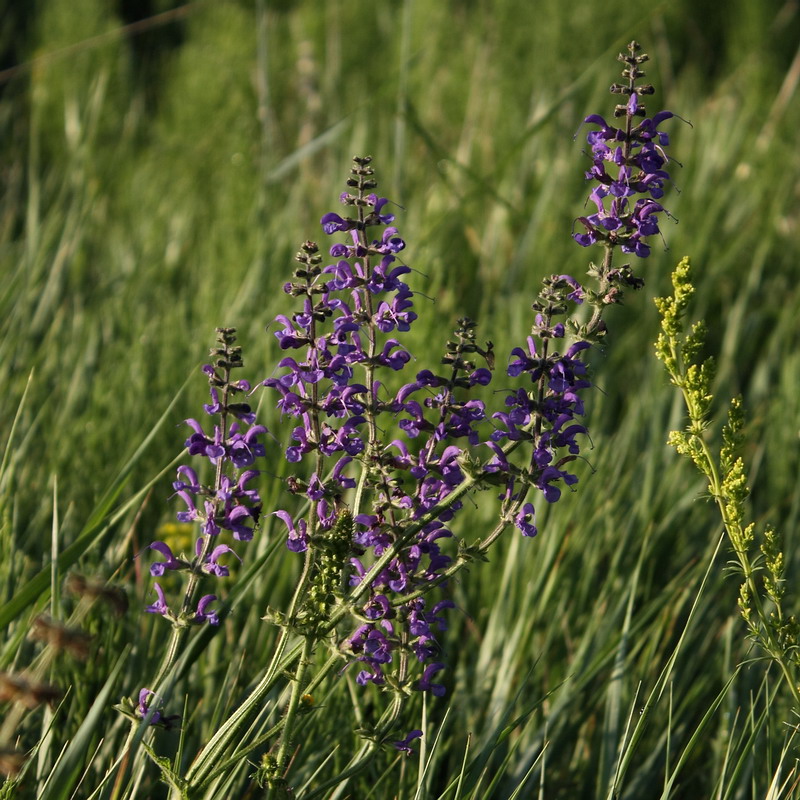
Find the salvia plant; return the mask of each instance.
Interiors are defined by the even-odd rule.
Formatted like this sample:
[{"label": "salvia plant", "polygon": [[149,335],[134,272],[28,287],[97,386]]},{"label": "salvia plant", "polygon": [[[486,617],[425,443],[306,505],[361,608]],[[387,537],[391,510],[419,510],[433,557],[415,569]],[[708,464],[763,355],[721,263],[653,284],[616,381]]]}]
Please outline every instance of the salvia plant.
[{"label": "salvia plant", "polygon": [[[159,617],[165,632],[159,665],[116,706],[131,725],[126,747],[108,782],[116,788],[139,785],[149,755],[175,798],[214,796],[226,775],[249,758],[253,782],[274,797],[322,797],[385,753],[412,755],[424,735],[410,715],[420,694],[435,699],[448,692],[448,656],[442,642],[454,604],[451,578],[482,560],[501,535],[537,536],[537,510],[577,488],[574,466],[590,442],[583,418],[593,388],[586,359],[607,334],[605,310],[645,283],[625,257],[647,258],[669,213],[661,202],[670,177],[669,136],[661,127],[676,115],[666,110],[649,116],[644,101],[655,89],[643,81],[646,56],[633,41],[620,58],[623,80],[610,87],[619,100],[610,119],[588,115],[588,211],[576,218],[572,237],[596,255],[581,281],[569,274],[551,274],[531,303],[530,330],[508,354],[498,355],[475,321],[461,317],[436,361],[421,370],[406,337],[420,313],[406,241],[395,223],[396,206],[381,194],[371,157],[354,157],[339,211],[322,215],[320,228],[331,244],[302,243],[293,274],[285,283],[286,307],[270,326],[282,355],[271,373],[250,381],[238,377],[244,366],[234,328],[220,328],[204,372],[211,394],[202,419],[186,419],[185,463],[178,467],[173,486],[178,521],[195,526],[191,552],[175,552],[167,541],[154,541],[135,557],[148,564],[153,592],[144,612]],[[687,403],[691,426],[670,439],[705,474],[744,575],[740,607],[752,635],[779,665],[800,710],[796,679],[798,623],[782,611],[782,558],[773,532],[767,531],[761,563],[750,559],[754,528],[743,524],[746,489],[742,461],[735,456],[742,423],[740,406],[733,403],[719,460],[714,458],[706,440],[712,366],[693,362],[700,348],[700,329],[681,340],[679,322],[692,291],[685,261],[677,274],[676,297],[659,302],[665,326],[656,351]],[[269,530],[279,531],[297,564],[297,581],[288,607],[264,609],[263,623],[277,630],[270,659],[199,752],[160,756],[161,741],[191,724],[188,652],[203,636],[207,641],[231,609],[225,600],[235,573],[247,559],[247,543]],[[302,787],[293,780],[294,765],[321,744],[303,740],[305,722],[316,709],[315,693],[333,681],[352,681],[355,691],[372,693],[371,715],[358,723],[359,742],[334,776],[320,771]],[[0,691],[19,708],[59,699],[58,689],[16,675],[3,674]],[[42,617],[35,627],[37,639],[85,657],[88,645],[79,633]],[[280,507],[264,508],[257,486],[279,457],[287,463]],[[286,431],[268,430],[256,420],[255,401],[276,404]],[[476,502],[495,504],[493,522],[478,530],[467,521]],[[25,773],[21,753],[6,752],[14,772]],[[87,595],[92,581],[73,575],[71,583]],[[765,569],[765,594],[754,576]],[[92,601],[106,591],[95,586]]]}]

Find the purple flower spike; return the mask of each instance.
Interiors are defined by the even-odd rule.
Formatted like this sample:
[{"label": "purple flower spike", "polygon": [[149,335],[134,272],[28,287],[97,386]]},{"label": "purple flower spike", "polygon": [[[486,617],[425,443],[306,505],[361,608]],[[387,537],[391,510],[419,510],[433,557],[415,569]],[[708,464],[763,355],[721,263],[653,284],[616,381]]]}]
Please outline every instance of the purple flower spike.
[{"label": "purple flower spike", "polygon": [[[284,291],[298,301],[296,311],[277,317],[276,335],[284,352],[276,373],[261,383],[277,392],[277,408],[294,419],[285,455],[291,466],[286,482],[289,492],[308,503],[309,512],[272,511],[286,525],[288,550],[310,553],[314,570],[302,612],[309,625],[323,618],[339,593],[339,576],[346,571],[350,585],[363,588],[354,616],[363,624],[343,643],[359,666],[356,683],[381,686],[398,676],[396,651],[402,646],[427,667],[418,688],[441,696],[445,685],[434,682],[440,650],[436,637],[447,623],[437,612],[450,607],[449,600],[427,607],[419,593],[442,585],[453,558],[443,550],[452,533],[444,526],[462,507],[461,500],[440,505],[472,475],[495,485],[507,484],[521,468],[508,462],[497,442],[505,436],[531,439],[529,421],[539,408],[521,388],[527,407],[509,402],[508,431],[493,437],[485,401],[469,394],[491,383],[495,360],[492,343],[476,341],[473,322],[464,316],[446,346],[440,374],[421,369],[414,380],[396,380],[391,373],[405,370],[414,359],[401,338],[416,320],[414,293],[404,281],[413,269],[398,260],[406,245],[393,224],[390,202],[377,194],[370,157],[356,158],[341,201],[348,212],[326,214],[320,221],[326,234],[341,234],[329,250],[329,261],[312,241],[304,243],[295,258],[300,264]],[[547,345],[538,354],[532,336],[528,350],[520,350],[514,374],[547,387],[551,364]],[[561,275],[558,286],[573,304],[583,300],[583,288],[573,279]],[[370,564],[396,545],[390,560],[364,585]],[[478,466],[490,457],[475,449],[490,436],[494,459],[484,475]],[[399,538],[405,524],[428,518],[407,541]],[[347,492],[356,489],[363,502],[350,520],[347,510],[353,503]],[[534,484],[540,470],[530,469],[528,484]],[[554,326],[552,336],[564,337],[564,326]],[[397,597],[414,592],[415,600],[405,602]],[[399,439],[381,435],[400,428]],[[350,463],[361,466],[359,483]]]},{"label": "purple flower spike", "polygon": [[[159,578],[169,571],[185,570],[192,572],[182,597],[176,600],[179,613],[171,612],[162,586],[155,581],[156,601],[145,608],[146,612],[163,616],[171,623],[173,630],[168,647],[173,654],[179,643],[179,635],[188,624],[197,625],[204,623],[215,626],[220,625],[220,614],[210,606],[218,598],[214,593],[201,596],[193,613],[186,611],[193,604],[199,579],[228,577],[230,568],[220,563],[220,558],[230,553],[241,562],[239,555],[227,544],[219,543],[216,538],[225,531],[230,531],[235,539],[248,540],[252,538],[261,513],[261,498],[251,482],[260,472],[249,468],[256,459],[266,455],[265,445],[258,438],[268,432],[265,427],[255,424],[255,415],[248,403],[238,401],[237,395],[251,391],[250,381],[232,379],[233,370],[242,366],[241,348],[236,345],[235,328],[218,328],[215,347],[210,351],[213,362],[201,368],[209,383],[210,401],[204,405],[205,412],[216,419],[206,429],[198,420],[191,418],[184,420],[191,430],[185,445],[189,455],[207,458],[214,466],[212,484],[203,483],[196,469],[188,465],[179,466],[173,488],[186,509],[176,513],[180,523],[194,523],[200,531],[195,544],[195,557],[190,561],[177,557],[166,542],[154,541],[148,547],[162,556],[149,567],[152,576]],[[162,709],[152,709],[151,705],[160,701],[150,689],[140,689],[135,714],[168,729],[179,716],[165,717]],[[304,335],[301,325],[297,336]],[[285,327],[291,327],[291,321],[286,320]]]},{"label": "purple flower spike", "polygon": [[[628,83],[612,85],[611,92],[627,96],[627,101],[616,106],[614,116],[625,121],[617,128],[597,114],[586,117],[584,122],[599,127],[588,134],[587,141],[591,149],[592,166],[586,173],[587,179],[598,184],[591,192],[589,199],[597,207],[597,213],[577,218],[586,231],[572,234],[578,244],[585,247],[598,243],[611,248],[619,246],[622,251],[646,259],[652,250],[643,239],[660,233],[656,214],[667,211],[651,200],[662,197],[664,184],[671,178],[665,168],[669,160],[664,150],[670,140],[667,134],[658,130],[660,124],[675,116],[672,112],[662,111],[647,119],[642,97],[653,92],[653,87],[636,83],[644,74],[640,67],[647,59],[637,42],[630,42],[627,55],[621,54],[619,59],[627,65],[622,74]],[[606,170],[613,167],[611,174]]]}]

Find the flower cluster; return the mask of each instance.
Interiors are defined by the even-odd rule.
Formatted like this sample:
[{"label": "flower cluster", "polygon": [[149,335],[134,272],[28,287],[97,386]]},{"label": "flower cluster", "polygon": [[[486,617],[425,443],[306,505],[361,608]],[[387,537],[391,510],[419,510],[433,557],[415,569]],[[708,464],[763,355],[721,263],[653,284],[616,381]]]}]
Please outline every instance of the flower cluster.
[{"label": "flower cluster", "polygon": [[[586,341],[574,341],[563,354],[551,349],[555,341],[566,338],[566,325],[554,319],[567,313],[571,305],[579,306],[584,302],[585,289],[570,275],[555,275],[545,279],[543,289],[533,306],[535,321],[525,347],[514,347],[507,369],[507,377],[522,380],[523,385],[505,392],[505,410],[494,412],[495,428],[487,444],[495,455],[484,467],[487,473],[505,481],[504,507],[506,513],[524,536],[537,535],[534,503],[525,501],[528,487],[535,487],[549,504],[558,501],[562,494],[559,482],[569,487],[577,483],[578,477],[562,468],[578,457],[580,446],[575,437],[588,431],[575,419],[585,414],[581,391],[591,387],[585,364],[579,355],[591,345]],[[516,466],[509,461],[507,452],[526,442],[529,450],[525,463]],[[499,445],[505,441],[505,452]]]},{"label": "flower cluster", "polygon": [[[397,259],[405,244],[387,211],[388,200],[378,196],[369,158],[356,158],[342,203],[353,210],[349,217],[329,212],[320,221],[325,234],[346,233],[346,240],[330,247],[331,264],[324,265],[316,243],[306,242],[297,257],[301,266],[283,290],[302,301],[302,308],[290,317],[281,314],[275,334],[282,350],[298,351],[298,357],[285,356],[278,365],[286,373],[263,381],[280,394],[279,409],[297,420],[285,457],[291,462],[311,461],[306,473],[288,478],[289,491],[306,496],[313,510],[307,517],[295,520],[287,510],[274,512],[287,527],[289,549],[299,553],[312,549],[317,579],[331,571],[331,541],[341,541],[342,520],[347,519],[347,549],[338,551],[340,570],[348,567],[350,586],[358,586],[368,571],[366,553],[376,560],[402,537],[401,519],[418,519],[464,478],[456,461],[460,449],[441,444],[468,434],[472,422],[483,418],[483,408],[453,402],[454,379],[466,386],[488,382],[488,370],[464,381],[455,374],[464,368],[459,363],[451,380],[425,370],[393,396],[378,375],[401,372],[412,359],[397,337],[409,330],[417,316],[413,309],[413,293],[403,279],[412,270]],[[348,649],[362,666],[357,682],[385,683],[384,669],[401,643],[421,661],[431,660],[438,651],[432,629],[445,627],[439,612],[452,603],[443,600],[427,612],[425,599],[417,597],[405,603],[398,599],[434,579],[451,560],[441,552],[437,540],[451,536],[444,514],[428,522],[371,581],[360,611],[362,623],[347,641]],[[424,432],[425,444],[414,454],[402,439],[384,447],[378,436],[378,416],[402,416],[399,427],[409,439]],[[361,471],[352,515],[341,515],[346,491],[356,489],[355,466]],[[429,667],[418,687],[439,691],[429,679],[434,670]],[[411,394],[439,389],[439,393],[417,401]],[[434,409],[436,421],[428,422],[422,408]],[[316,603],[314,614],[323,615],[325,610]],[[314,596],[331,598],[328,590]]]},{"label": "flower cluster", "polygon": [[[158,600],[145,608],[147,612],[164,616],[178,631],[188,625],[219,624],[218,612],[209,607],[218,599],[214,593],[195,598],[201,579],[208,576],[223,578],[229,575],[229,565],[220,561],[229,555],[242,561],[231,545],[218,541],[222,532],[227,530],[235,541],[251,541],[261,512],[261,501],[258,491],[249,485],[260,472],[253,467],[257,459],[265,456],[265,448],[259,437],[266,433],[266,427],[255,424],[255,415],[247,402],[235,401],[235,397],[250,390],[250,384],[244,380],[232,381],[232,370],[242,367],[241,348],[235,345],[235,329],[219,327],[217,346],[210,352],[214,362],[202,368],[209,381],[211,402],[204,405],[205,413],[215,418],[211,434],[207,434],[200,422],[194,419],[184,421],[192,432],[185,443],[189,455],[203,457],[209,462],[214,475],[213,484],[202,483],[195,469],[186,465],[179,466],[173,488],[186,508],[177,514],[178,522],[198,524],[200,533],[196,540],[193,558],[176,556],[165,541],[154,541],[148,547],[162,558],[151,563],[150,574],[158,579],[170,571],[186,571],[189,577],[180,610],[176,612],[169,607],[164,589],[158,582],[153,583]],[[146,690],[141,691],[139,712],[145,705],[142,699]]]},{"label": "flower cluster", "polygon": [[[406,281],[413,270],[400,259],[405,247],[387,199],[379,196],[370,157],[356,157],[341,202],[347,211],[321,217],[322,232],[337,237],[325,257],[315,242],[305,241],[295,259],[299,265],[282,289],[297,305],[276,317],[273,331],[282,355],[272,375],[261,382],[277,396],[277,408],[292,424],[284,454],[291,472],[285,480],[289,504],[271,511],[286,534],[286,547],[304,561],[287,611],[269,610],[264,618],[282,627],[271,667],[195,761],[189,776],[208,780],[233,741],[234,730],[258,710],[283,676],[290,674],[291,688],[276,747],[263,760],[258,780],[285,794],[296,719],[313,705],[312,691],[344,655],[360,686],[384,687],[394,696],[378,727],[361,733],[408,755],[420,729],[395,739],[402,699],[412,690],[445,695],[445,659],[439,640],[453,603],[444,593],[448,580],[469,562],[482,558],[500,535],[513,526],[525,537],[537,536],[536,497],[555,504],[579,479],[572,469],[587,436],[583,393],[592,386],[584,360],[591,346],[605,335],[604,309],[622,300],[624,289],[643,286],[628,264],[611,267],[615,248],[644,257],[650,253],[645,239],[657,233],[665,182],[668,137],[657,128],[672,112],[647,117],[640,99],[654,88],[637,84],[646,57],[634,41],[623,56],[627,85],[615,84],[611,91],[628,97],[614,112],[626,122],[617,129],[595,114],[584,120],[600,127],[589,135],[593,164],[586,177],[598,183],[590,197],[598,212],[578,219],[587,231],[573,236],[580,245],[600,244],[605,249],[601,265],[589,265],[590,286],[564,273],[549,276],[532,304],[533,322],[525,343],[510,350],[500,388],[484,392],[494,379],[495,357],[493,342],[478,343],[475,321],[461,318],[437,365],[411,371],[413,356],[402,340],[417,320],[413,292]],[[157,679],[121,708],[130,717],[170,727],[159,696],[189,625],[220,622],[214,594],[200,595],[200,580],[227,577],[236,551],[219,537],[226,530],[234,541],[250,541],[261,514],[261,499],[252,484],[265,449],[259,438],[266,433],[247,403],[233,400],[251,386],[230,376],[242,362],[232,329],[220,329],[213,363],[203,367],[212,391],[205,412],[217,419],[209,433],[198,420],[188,419],[187,452],[207,460],[215,473],[213,484],[203,484],[194,467],[180,466],[173,487],[184,506],[177,519],[200,528],[192,557],[176,555],[165,541],[153,542],[152,577],[181,570],[189,574],[180,612],[170,610],[162,585],[155,583],[156,601],[145,610],[170,619],[174,633]],[[500,494],[495,526],[454,547],[456,521],[469,491],[489,488]],[[337,639],[337,653],[310,679],[316,647]],[[291,655],[285,646],[289,637],[302,639]]]},{"label": "flower cluster", "polygon": [[[369,158],[357,158],[341,201],[355,211],[350,217],[330,212],[321,218],[324,233],[344,233],[347,239],[329,248],[334,262],[326,265],[315,242],[306,242],[296,258],[300,265],[284,292],[301,299],[302,307],[291,316],[279,315],[275,334],[281,348],[296,353],[279,361],[284,373],[262,382],[279,393],[279,410],[297,420],[285,456],[290,463],[310,466],[286,480],[290,492],[306,496],[312,512],[296,519],[287,509],[273,512],[287,526],[287,547],[310,558],[310,576],[330,575],[334,564],[349,568],[349,583],[358,598],[357,625],[342,646],[360,666],[357,683],[384,685],[389,674],[405,674],[396,659],[413,657],[424,667],[415,687],[440,696],[446,688],[433,677],[444,668],[436,635],[447,627],[442,612],[453,605],[449,599],[432,600],[426,596],[433,586],[444,584],[454,560],[441,547],[453,534],[449,525],[462,506],[459,487],[488,484],[503,486],[503,527],[511,522],[527,537],[536,534],[533,503],[523,501],[530,485],[539,489],[549,503],[561,496],[559,481],[571,487],[578,479],[562,468],[579,453],[575,437],[586,429],[573,420],[584,412],[579,392],[589,386],[580,354],[589,343],[576,342],[562,355],[549,351],[551,340],[565,337],[565,325],[552,320],[583,300],[584,289],[570,276],[554,276],[533,307],[537,314],[527,349],[514,349],[507,371],[509,377],[531,381],[506,393],[504,410],[488,414],[484,401],[469,394],[491,382],[494,359],[493,343],[477,344],[474,321],[462,318],[436,372],[425,368],[393,392],[391,374],[401,372],[412,359],[398,337],[414,323],[413,293],[403,279],[412,270],[397,260],[405,245],[386,210],[388,200],[378,197]],[[347,509],[349,554],[337,546],[338,562],[331,557],[333,541],[342,542],[343,509]],[[509,460],[509,453],[523,442],[530,444],[530,457],[521,467]],[[297,613],[295,621],[324,618],[325,604]],[[315,595],[333,601],[336,592],[327,589]],[[381,431],[397,431],[382,440]],[[382,369],[390,378],[378,379]]]},{"label": "flower cluster", "polygon": [[617,128],[595,113],[585,118],[584,122],[600,127],[588,134],[587,141],[591,148],[592,165],[585,178],[598,183],[588,197],[596,207],[596,213],[578,218],[586,232],[573,234],[573,238],[583,247],[598,243],[606,246],[619,246],[623,252],[645,258],[651,253],[646,238],[660,234],[658,213],[670,214],[658,201],[664,195],[664,185],[671,179],[665,167],[669,160],[664,148],[669,144],[669,136],[658,128],[661,124],[676,115],[669,111],[662,111],[648,118],[640,97],[654,93],[653,85],[636,85],[637,80],[646,74],[638,67],[649,59],[637,42],[630,42],[627,54],[620,54],[619,60],[626,64],[622,74],[628,83],[611,85],[611,93],[627,95],[627,102],[616,106],[613,116],[624,119],[624,125]]}]

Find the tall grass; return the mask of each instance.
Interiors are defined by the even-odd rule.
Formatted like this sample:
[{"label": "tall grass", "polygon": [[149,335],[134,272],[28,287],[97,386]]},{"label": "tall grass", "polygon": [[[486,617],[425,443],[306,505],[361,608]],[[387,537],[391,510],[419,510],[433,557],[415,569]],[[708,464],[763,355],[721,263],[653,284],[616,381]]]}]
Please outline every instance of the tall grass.
[{"label": "tall grass", "polygon": [[[92,795],[121,754],[127,728],[108,706],[138,688],[163,631],[140,611],[148,584],[134,555],[173,519],[167,470],[182,448],[180,422],[202,403],[203,381],[195,377],[217,325],[237,326],[251,378],[270,376],[278,349],[264,327],[280,310],[292,255],[330,206],[353,152],[373,154],[384,194],[400,203],[422,318],[411,340],[422,366],[457,316],[469,314],[502,354],[528,331],[529,305],[544,274],[567,271],[580,275],[587,258],[568,235],[583,202],[585,157],[574,134],[586,113],[606,113],[613,56],[634,36],[651,52],[656,101],[693,123],[675,128],[671,152],[683,163],[668,205],[681,223],[665,226],[669,253],[656,250],[646,265],[647,288],[610,314],[608,347],[593,357],[595,391],[587,421],[594,444],[577,490],[540,519],[538,540],[509,537],[454,587],[459,611],[443,644],[451,667],[448,697],[415,709],[427,732],[420,761],[384,762],[349,783],[341,797],[476,797],[775,798],[796,796],[796,719],[776,677],[747,642],[718,520],[702,496],[704,486],[664,445],[668,430],[682,426],[678,402],[651,353],[659,322],[651,297],[667,292],[669,271],[684,252],[691,255],[698,275],[693,316],[705,318],[719,366],[716,394],[744,396],[753,519],[774,523],[784,536],[789,594],[797,584],[800,297],[798,40],[800,17],[796,4],[734,0],[724,14],[708,0],[653,3],[527,2],[193,2],[149,26],[127,30],[115,5],[97,0],[50,0],[32,13],[0,100],[4,197],[0,213],[0,383],[4,457],[0,479],[2,669],[25,667],[37,654],[25,635],[33,614],[46,609],[63,618],[81,609],[60,588],[67,568],[114,578],[129,590],[132,610],[119,622],[97,609],[83,620],[97,638],[87,666],[56,660],[42,676],[71,690],[60,707],[26,716],[15,733],[24,749],[42,741],[18,796],[111,797],[112,784]],[[181,753],[195,753],[265,663],[273,635],[259,617],[290,594],[296,561],[265,558],[282,536],[269,519],[240,570],[232,616],[192,664]],[[334,680],[321,689],[303,737],[321,748],[303,759],[293,783],[312,787],[344,766],[337,719],[358,717],[372,700],[350,695]],[[244,762],[218,788],[218,797],[258,797]],[[162,790],[152,765],[116,796],[157,797]],[[265,507],[275,507],[282,465],[276,454],[273,476],[262,476]],[[259,416],[271,430],[280,430],[276,411],[265,401]],[[179,745],[176,737],[159,746],[172,757]]]}]

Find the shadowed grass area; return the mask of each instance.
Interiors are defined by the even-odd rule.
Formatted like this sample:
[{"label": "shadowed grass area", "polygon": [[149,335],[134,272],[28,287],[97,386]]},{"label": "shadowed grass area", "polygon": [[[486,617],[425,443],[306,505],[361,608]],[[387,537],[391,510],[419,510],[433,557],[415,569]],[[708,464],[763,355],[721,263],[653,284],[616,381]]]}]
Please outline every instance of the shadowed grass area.
[{"label": "shadowed grass area", "polygon": [[[94,610],[82,620],[98,640],[89,664],[53,663],[46,677],[72,690],[59,710],[29,714],[18,728],[25,748],[44,740],[24,787],[42,787],[66,741],[80,741],[50,797],[68,797],[86,769],[78,796],[111,797],[111,784],[91,795],[122,755],[127,728],[108,711],[95,719],[88,710],[113,674],[112,700],[132,693],[151,672],[164,635],[160,620],[139,612],[153,598],[146,567],[133,557],[155,538],[179,537],[170,481],[187,432],[181,420],[198,414],[207,389],[199,370],[219,324],[238,327],[248,376],[254,383],[271,375],[280,356],[269,322],[287,306],[281,288],[301,242],[320,237],[319,218],[336,204],[353,153],[372,153],[382,194],[397,202],[419,319],[408,340],[419,369],[433,365],[459,315],[477,318],[479,339],[493,339],[499,362],[530,330],[530,304],[544,275],[567,272],[581,278],[592,256],[569,237],[586,195],[583,117],[611,113],[615,55],[634,36],[651,56],[647,74],[658,89],[647,108],[668,108],[692,124],[671,121],[671,154],[681,162],[664,204],[677,220],[640,270],[648,286],[608,314],[608,342],[591,356],[596,386],[587,411],[592,443],[576,492],[539,512],[537,540],[506,536],[484,563],[453,582],[458,609],[442,642],[449,665],[447,698],[413,706],[406,729],[426,726],[422,758],[393,765],[389,755],[332,797],[520,797],[729,798],[791,797],[796,756],[789,699],[746,640],[722,532],[697,477],[665,445],[668,430],[683,425],[677,400],[652,352],[659,325],[652,298],[668,291],[670,269],[690,253],[698,276],[692,315],[709,325],[708,351],[718,356],[717,397],[744,396],[753,519],[771,522],[783,533],[789,595],[796,584],[800,410],[800,283],[797,4],[735,0],[724,13],[708,0],[653,3],[441,2],[152,2],[145,27],[125,28],[121,5],[94,0],[51,0],[16,22],[23,37],[0,40],[10,65],[0,100],[3,200],[0,209],[0,409],[5,457],[0,478],[0,570],[7,635],[0,654],[3,670],[30,664],[36,648],[24,638],[34,612],[77,610],[60,588],[66,566],[116,579],[129,589],[132,610],[119,620]],[[300,566],[268,515],[231,584],[232,614],[215,637],[203,635],[183,685],[188,707],[178,760],[191,758],[264,667],[276,634],[260,620],[267,606],[284,606]],[[346,675],[322,685],[299,735],[320,748],[298,758],[293,785],[314,787],[344,767],[357,740],[350,730],[381,702]],[[266,512],[279,507],[286,462],[273,441],[261,487]],[[208,797],[258,797],[244,762],[208,789]],[[121,797],[157,797],[165,791],[150,764],[139,783],[121,787]],[[256,396],[261,421],[286,443],[273,398]],[[255,725],[265,731],[281,712],[275,695]],[[490,498],[479,495],[469,526],[490,518]],[[171,757],[179,750],[177,735],[158,744]]]}]

